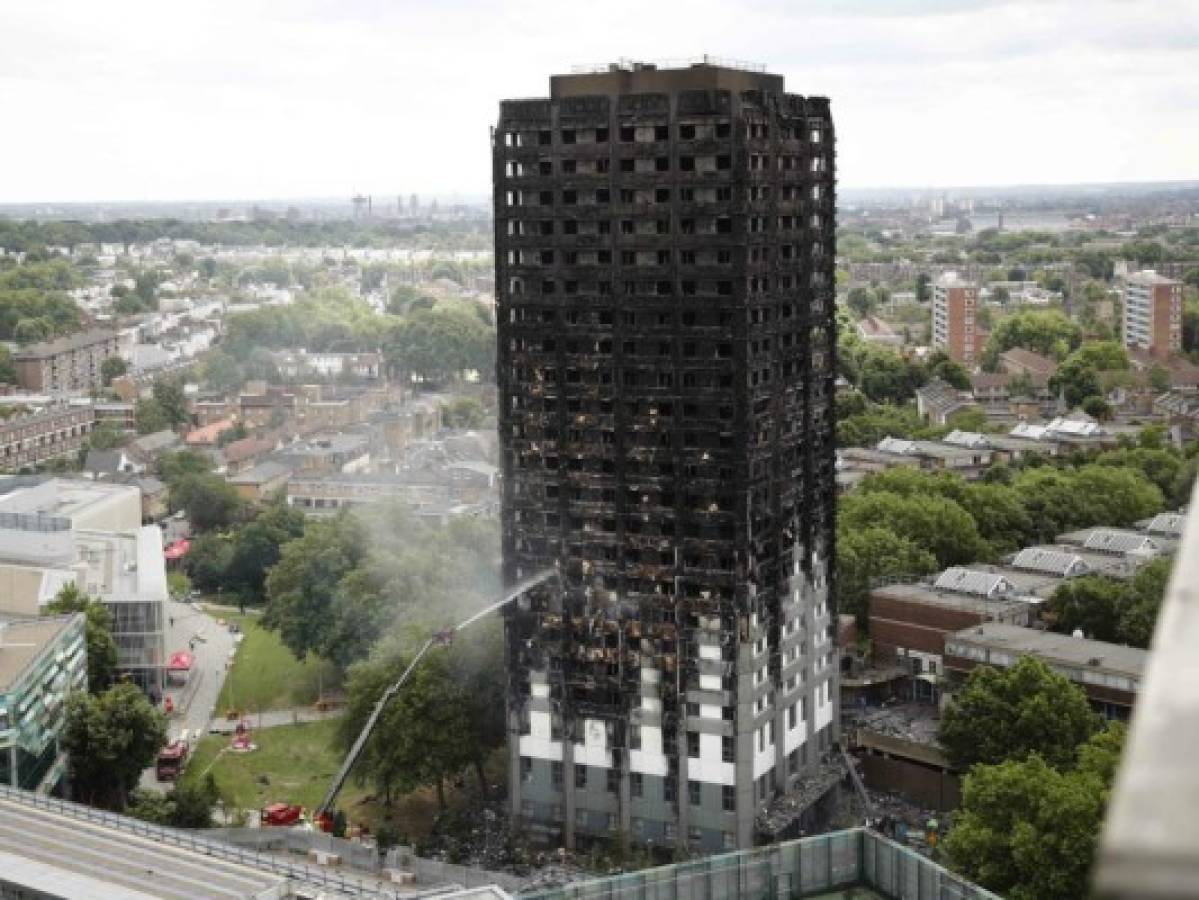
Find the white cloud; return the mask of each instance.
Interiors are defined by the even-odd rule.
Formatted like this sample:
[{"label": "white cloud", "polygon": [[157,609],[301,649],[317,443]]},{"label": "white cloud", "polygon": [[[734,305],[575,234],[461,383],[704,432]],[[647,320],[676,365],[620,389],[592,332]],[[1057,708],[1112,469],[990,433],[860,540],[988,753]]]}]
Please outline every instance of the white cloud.
[{"label": "white cloud", "polygon": [[6,201],[348,196],[352,191],[484,195],[489,183],[488,132],[501,98],[545,94],[548,74],[624,56],[677,59],[705,52],[758,61],[787,76],[789,90],[831,96],[838,128],[839,176],[843,185],[942,185],[1199,178],[1199,89],[1194,78],[1199,21],[1187,0],[1016,2],[772,0],[589,3],[535,0],[491,4],[470,0],[436,2],[218,0],[188,5],[137,0],[6,3],[0,14],[0,90],[7,129],[0,147],[0,198]]}]

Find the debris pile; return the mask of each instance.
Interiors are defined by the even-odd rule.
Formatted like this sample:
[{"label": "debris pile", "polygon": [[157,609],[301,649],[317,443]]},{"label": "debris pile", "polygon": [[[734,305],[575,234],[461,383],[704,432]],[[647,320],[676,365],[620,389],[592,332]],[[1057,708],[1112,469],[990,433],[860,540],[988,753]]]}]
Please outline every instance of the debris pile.
[{"label": "debris pile", "polygon": [[936,708],[926,704],[907,703],[871,709],[865,712],[853,715],[850,719],[850,728],[871,731],[888,736],[923,744],[936,744],[939,721]]},{"label": "debris pile", "polygon": [[790,790],[776,799],[757,816],[756,824],[759,831],[768,835],[779,835],[788,831],[817,804],[825,798],[848,774],[844,761],[836,757],[805,770],[804,774],[792,780]]}]

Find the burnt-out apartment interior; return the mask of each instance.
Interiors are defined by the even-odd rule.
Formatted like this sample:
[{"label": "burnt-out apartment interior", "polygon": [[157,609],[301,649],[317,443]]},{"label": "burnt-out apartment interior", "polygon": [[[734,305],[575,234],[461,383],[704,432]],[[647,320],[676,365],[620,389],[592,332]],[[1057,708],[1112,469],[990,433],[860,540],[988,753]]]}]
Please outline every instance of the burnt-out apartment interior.
[{"label": "burnt-out apartment interior", "polygon": [[751,846],[761,835],[762,814],[833,752],[837,726],[836,663],[831,624],[834,545],[834,134],[828,99],[785,93],[783,77],[748,66],[707,61],[676,68],[632,63],[550,78],[549,98],[503,100],[493,140],[499,398],[503,480],[503,558],[509,584],[554,566],[560,577],[528,593],[506,614],[512,815],[515,826],[556,845],[581,847],[602,839],[699,853]]}]

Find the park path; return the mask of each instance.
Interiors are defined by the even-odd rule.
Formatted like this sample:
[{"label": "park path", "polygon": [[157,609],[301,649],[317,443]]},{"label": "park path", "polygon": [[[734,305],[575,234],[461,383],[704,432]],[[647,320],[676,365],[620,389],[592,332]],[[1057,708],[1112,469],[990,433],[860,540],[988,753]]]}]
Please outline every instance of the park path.
[{"label": "park path", "polygon": [[[259,712],[247,713],[242,717],[248,724],[251,730],[303,723],[316,722],[337,718],[344,714],[344,710],[336,709],[321,711],[311,707],[298,707],[287,709],[267,710]],[[232,734],[235,730],[237,722],[215,717],[209,724],[208,733]]]}]

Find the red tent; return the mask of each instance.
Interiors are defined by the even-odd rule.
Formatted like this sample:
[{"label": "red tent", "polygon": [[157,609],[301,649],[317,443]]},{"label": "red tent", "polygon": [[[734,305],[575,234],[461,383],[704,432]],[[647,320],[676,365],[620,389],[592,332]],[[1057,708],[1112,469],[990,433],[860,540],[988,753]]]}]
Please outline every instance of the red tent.
[{"label": "red tent", "polygon": [[188,553],[190,549],[190,541],[186,539],[182,539],[177,542],[166,547],[164,551],[164,556],[166,560],[171,561],[178,560]]},{"label": "red tent", "polygon": [[179,651],[171,655],[167,669],[174,671],[186,671],[192,668],[194,661],[194,656],[190,653],[186,651]]}]

